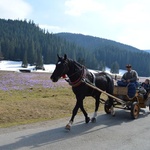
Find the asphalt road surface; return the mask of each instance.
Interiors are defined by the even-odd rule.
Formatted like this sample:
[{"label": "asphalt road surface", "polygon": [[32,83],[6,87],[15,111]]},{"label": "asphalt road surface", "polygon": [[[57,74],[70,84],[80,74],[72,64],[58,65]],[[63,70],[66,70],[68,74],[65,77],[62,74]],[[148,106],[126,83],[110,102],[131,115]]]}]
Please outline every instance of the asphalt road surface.
[{"label": "asphalt road surface", "polygon": [[107,115],[103,112],[99,113],[96,123],[92,123],[86,124],[84,122],[84,117],[78,115],[75,119],[74,125],[72,126],[71,131],[66,131],[64,128],[68,122],[68,118],[52,121],[43,122],[30,125],[24,125],[16,127],[13,127],[5,129],[0,128],[0,150],[150,150],[150,114],[146,108],[146,113],[140,112],[139,119],[132,120],[129,111],[121,110],[116,110],[116,116],[112,117],[111,115]]}]

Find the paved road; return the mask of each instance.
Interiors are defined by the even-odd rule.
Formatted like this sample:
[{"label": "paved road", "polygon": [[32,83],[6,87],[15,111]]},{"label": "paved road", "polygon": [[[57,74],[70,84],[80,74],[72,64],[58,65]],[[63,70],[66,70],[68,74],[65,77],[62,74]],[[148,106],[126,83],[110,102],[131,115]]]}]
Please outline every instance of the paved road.
[{"label": "paved road", "polygon": [[55,121],[51,121],[30,125],[15,127],[7,129],[0,129],[0,150],[59,150],[150,150],[150,114],[143,114],[141,111],[139,118],[133,121],[130,117],[130,113],[123,110],[117,110],[115,118],[102,112],[99,115],[96,123],[92,123],[86,124],[83,121],[83,116],[77,116],[73,125],[71,131],[65,131],[64,127],[68,121],[68,118],[62,119]]}]

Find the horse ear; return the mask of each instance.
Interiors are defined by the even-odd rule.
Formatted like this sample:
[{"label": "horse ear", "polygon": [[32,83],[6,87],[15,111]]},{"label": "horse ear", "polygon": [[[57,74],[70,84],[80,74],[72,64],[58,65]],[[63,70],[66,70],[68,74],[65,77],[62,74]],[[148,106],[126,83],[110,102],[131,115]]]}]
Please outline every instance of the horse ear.
[{"label": "horse ear", "polygon": [[60,59],[60,56],[57,54],[58,59]]},{"label": "horse ear", "polygon": [[68,59],[67,58],[67,55],[65,53],[64,55],[64,60]]}]

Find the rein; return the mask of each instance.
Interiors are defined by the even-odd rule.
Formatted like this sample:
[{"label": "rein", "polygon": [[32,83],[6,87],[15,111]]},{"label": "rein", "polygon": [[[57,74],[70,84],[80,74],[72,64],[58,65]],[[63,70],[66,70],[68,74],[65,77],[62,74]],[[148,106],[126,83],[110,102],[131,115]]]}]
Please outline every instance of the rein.
[{"label": "rein", "polygon": [[[62,73],[61,77],[62,76],[66,75],[64,73],[66,69],[65,67],[62,72]],[[65,65],[69,71],[68,67],[67,62],[65,62]]]}]

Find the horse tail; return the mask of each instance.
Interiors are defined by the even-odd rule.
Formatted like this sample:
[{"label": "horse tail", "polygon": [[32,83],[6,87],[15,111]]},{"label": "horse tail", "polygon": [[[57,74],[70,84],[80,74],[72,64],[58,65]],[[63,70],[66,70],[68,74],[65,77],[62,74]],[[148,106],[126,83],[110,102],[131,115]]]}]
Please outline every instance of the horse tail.
[{"label": "horse tail", "polygon": [[[114,82],[112,76],[108,74],[106,76],[108,82],[108,86],[106,92],[112,95],[113,95],[114,86]],[[113,106],[113,98],[109,96],[108,95],[109,99],[109,104],[108,102],[109,107]]]},{"label": "horse tail", "polygon": [[107,92],[110,94],[113,94],[114,87],[114,83],[113,79],[111,75],[107,74],[106,76],[108,83],[108,87],[106,91]]}]

